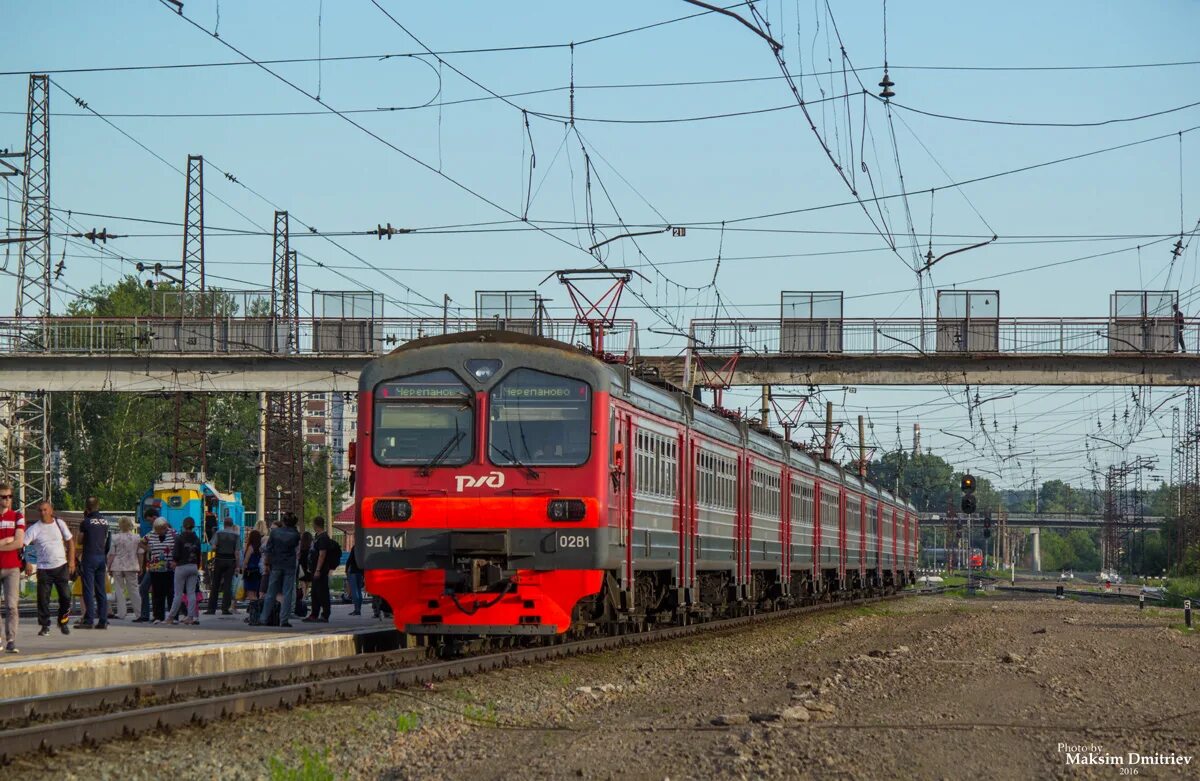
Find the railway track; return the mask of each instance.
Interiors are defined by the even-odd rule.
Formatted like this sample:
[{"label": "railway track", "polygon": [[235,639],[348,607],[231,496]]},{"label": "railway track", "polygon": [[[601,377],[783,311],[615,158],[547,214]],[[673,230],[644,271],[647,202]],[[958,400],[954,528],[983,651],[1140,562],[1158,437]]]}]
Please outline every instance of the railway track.
[{"label": "railway track", "polygon": [[0,701],[0,763],[5,763],[22,754],[99,743],[158,730],[201,724],[239,714],[361,696],[397,688],[409,687],[513,666],[688,637],[710,632],[734,631],[755,624],[835,608],[868,604],[940,592],[939,588],[818,604],[629,634],[598,637],[444,660],[432,660],[429,647],[370,653],[312,663],[208,675]]}]

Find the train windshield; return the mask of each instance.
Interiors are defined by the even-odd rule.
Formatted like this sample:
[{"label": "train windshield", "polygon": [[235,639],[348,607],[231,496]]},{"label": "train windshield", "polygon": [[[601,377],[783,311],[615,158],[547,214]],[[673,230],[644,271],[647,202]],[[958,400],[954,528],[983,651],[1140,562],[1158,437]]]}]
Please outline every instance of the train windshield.
[{"label": "train windshield", "polygon": [[474,414],[471,390],[450,370],[437,370],[385,382],[376,387],[374,413],[374,454],[377,462],[385,465],[460,466],[471,461],[474,438]]},{"label": "train windshield", "polygon": [[579,466],[587,462],[591,444],[591,389],[586,382],[529,369],[518,369],[511,372],[492,389],[490,396],[489,458],[495,465]]}]

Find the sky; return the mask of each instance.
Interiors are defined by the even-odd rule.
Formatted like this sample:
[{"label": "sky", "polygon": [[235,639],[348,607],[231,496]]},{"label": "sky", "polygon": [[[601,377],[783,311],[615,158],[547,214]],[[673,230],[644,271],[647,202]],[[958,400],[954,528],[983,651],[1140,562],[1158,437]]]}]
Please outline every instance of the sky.
[{"label": "sky", "polygon": [[[1193,104],[1200,64],[1098,69],[1093,66],[1194,62],[1200,7],[1194,3],[1007,3],[893,2],[886,10],[886,57],[896,94],[891,114],[857,82],[877,93],[885,55],[883,2],[756,2],[816,128],[809,126],[767,42],[736,20],[682,2],[524,3],[296,0],[243,3],[184,0],[182,18],[161,1],[9,3],[3,12],[12,36],[0,52],[0,148],[23,146],[27,73],[51,71],[52,200],[57,209],[52,254],[66,264],[52,306],[62,312],[78,290],[134,272],[134,262],[178,262],[187,154],[205,156],[208,284],[243,290],[269,287],[273,210],[289,210],[306,313],[309,290],[376,290],[388,316],[439,316],[443,293],[456,313],[471,315],[476,290],[539,290],[554,316],[569,316],[569,300],[550,272],[596,265],[586,247],[629,231],[686,225],[686,237],[663,233],[613,241],[600,250],[604,262],[644,273],[622,301],[621,315],[638,321],[643,351],[677,352],[693,317],[777,317],[781,290],[842,290],[846,317],[916,317],[933,312],[935,288],[998,288],[1001,316],[1104,317],[1114,289],[1178,289],[1189,316],[1200,310],[1196,242],[1173,264],[1169,247],[1199,216],[1200,106],[1094,127],[1056,127],[1142,116]],[[1158,476],[1167,477],[1173,389],[1099,388],[821,388],[819,400],[833,400],[843,421],[867,414],[876,451],[911,447],[913,422],[923,426],[922,445],[1009,488],[1056,477],[1089,486],[1093,469],[1139,454],[1159,457]],[[73,69],[243,61],[325,58],[323,62],[237,66],[68,72]],[[993,236],[996,243],[946,258],[918,283],[913,267],[931,247],[936,255]],[[101,249],[59,234],[104,227],[124,236]],[[946,185],[1126,144],[1133,146],[956,187]],[[7,179],[0,226],[18,219],[19,184]],[[382,241],[361,233],[387,223],[421,230]],[[0,274],[0,316],[12,313],[15,284]],[[860,209],[849,187],[864,195],[914,193]],[[727,395],[726,406],[756,405],[757,389]],[[927,114],[1020,123],[1032,126],[961,121]],[[568,125],[573,71],[575,124]],[[15,250],[0,262],[15,271]]]}]

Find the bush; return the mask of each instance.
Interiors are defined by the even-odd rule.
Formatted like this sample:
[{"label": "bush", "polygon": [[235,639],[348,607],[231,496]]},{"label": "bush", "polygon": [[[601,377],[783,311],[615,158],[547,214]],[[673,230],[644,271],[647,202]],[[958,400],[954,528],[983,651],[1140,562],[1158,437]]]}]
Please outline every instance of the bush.
[{"label": "bush", "polygon": [[1182,608],[1184,599],[1191,599],[1194,607],[1200,610],[1200,577],[1194,576],[1190,577],[1172,577],[1167,581],[1166,598],[1166,604],[1171,607]]}]

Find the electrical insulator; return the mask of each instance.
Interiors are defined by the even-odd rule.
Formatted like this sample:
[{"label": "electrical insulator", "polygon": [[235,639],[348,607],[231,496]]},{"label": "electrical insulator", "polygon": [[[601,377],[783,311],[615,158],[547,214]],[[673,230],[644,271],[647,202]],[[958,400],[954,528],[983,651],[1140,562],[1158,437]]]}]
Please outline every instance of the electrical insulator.
[{"label": "electrical insulator", "polygon": [[894,97],[896,93],[892,89],[896,84],[891,80],[886,67],[885,69],[883,77],[879,85],[882,89],[879,95],[881,98],[888,99]]}]

